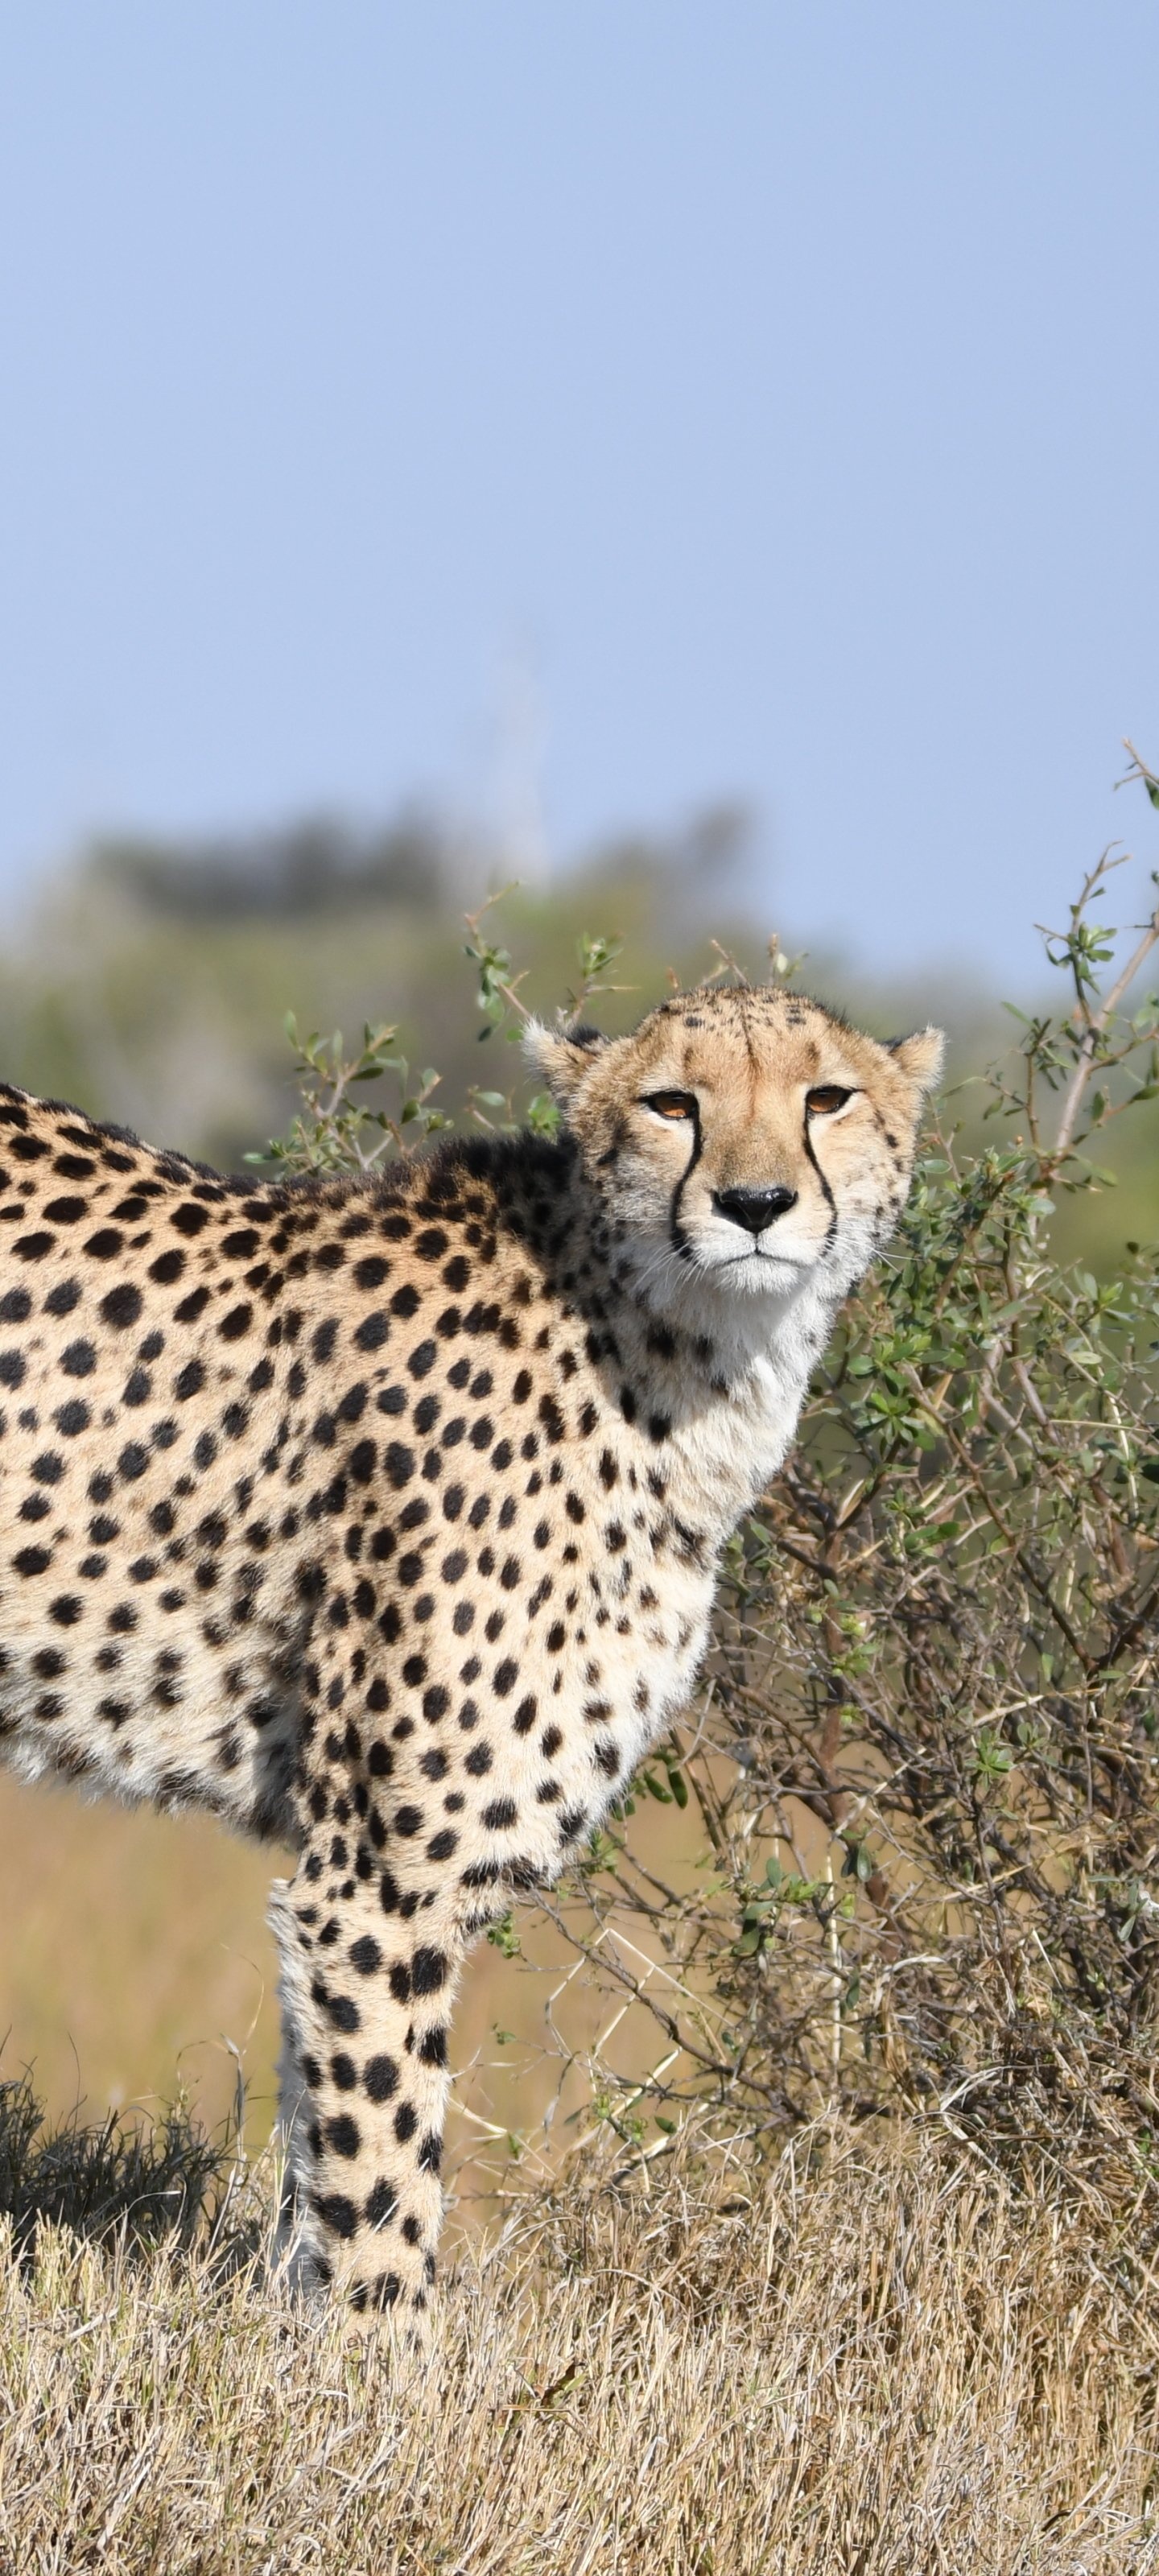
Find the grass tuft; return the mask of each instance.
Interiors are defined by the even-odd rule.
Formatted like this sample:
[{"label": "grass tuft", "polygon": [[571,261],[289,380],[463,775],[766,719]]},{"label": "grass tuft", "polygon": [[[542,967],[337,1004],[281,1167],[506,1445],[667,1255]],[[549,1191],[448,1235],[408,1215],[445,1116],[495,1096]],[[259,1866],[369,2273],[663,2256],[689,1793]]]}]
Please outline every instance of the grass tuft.
[{"label": "grass tuft", "polygon": [[[1159,2563],[1153,2507],[1159,2323],[1126,2203],[1088,2202],[1080,2226],[1039,2177],[1020,2187],[932,2129],[818,2126],[761,2166],[686,2139],[666,2157],[628,2168],[591,2153],[552,2192],[518,2202],[495,2241],[470,2240],[446,2281],[427,2357],[349,2342],[332,2314],[294,2309],[253,2256],[255,2207],[272,2220],[274,2175],[269,2160],[230,2196],[219,2164],[190,2222],[202,2163],[166,2157],[163,2131],[136,2204],[126,2156],[120,2200],[85,2197],[93,2150],[85,2146],[74,2205],[108,2224],[59,2223],[42,2204],[20,2260],[11,2219],[0,2245],[0,2566],[16,2575],[100,2567],[103,2576],[428,2576],[707,2576],[922,2575],[1135,2576]],[[8,2138],[30,2137],[27,2173],[39,2167],[26,2096]],[[139,2209],[171,2213],[150,2244],[135,2228]]]},{"label": "grass tuft", "polygon": [[30,2261],[40,2228],[47,2224],[99,2243],[115,2235],[127,2250],[139,2252],[164,2245],[188,2249],[203,2234],[221,2236],[221,2215],[235,2183],[227,2144],[213,2142],[181,2106],[170,2108],[155,2122],[110,2112],[101,2123],[85,2125],[78,2108],[64,2122],[50,2126],[27,2073],[0,2083],[0,2217],[10,2221],[10,2242],[19,2261]]}]

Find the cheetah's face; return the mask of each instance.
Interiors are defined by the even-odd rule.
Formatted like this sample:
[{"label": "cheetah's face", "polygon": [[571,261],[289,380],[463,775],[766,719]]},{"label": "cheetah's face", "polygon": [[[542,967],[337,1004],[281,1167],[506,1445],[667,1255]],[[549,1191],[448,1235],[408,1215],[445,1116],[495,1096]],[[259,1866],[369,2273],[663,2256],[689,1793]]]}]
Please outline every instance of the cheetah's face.
[{"label": "cheetah's face", "polygon": [[896,1218],[908,1185],[922,1096],[938,1076],[943,1040],[932,1028],[886,1046],[848,1027],[816,1003],[780,991],[712,988],[677,998],[649,1016],[630,1037],[608,1042],[586,1028],[560,1036],[532,1032],[532,1054],[551,1084],[589,1173],[635,1256],[643,1282],[692,1278],[715,1294],[785,1298],[823,1268],[840,1292],[862,1271]]}]

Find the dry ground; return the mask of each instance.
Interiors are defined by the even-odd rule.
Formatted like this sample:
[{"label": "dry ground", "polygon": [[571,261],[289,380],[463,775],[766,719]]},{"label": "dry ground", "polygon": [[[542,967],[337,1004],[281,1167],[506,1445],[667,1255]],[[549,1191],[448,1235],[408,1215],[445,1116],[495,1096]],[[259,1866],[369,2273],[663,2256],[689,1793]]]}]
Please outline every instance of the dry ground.
[{"label": "dry ground", "polygon": [[459,2249],[427,2361],[344,2343],[332,2322],[295,2313],[237,2264],[269,2173],[243,2187],[219,2226],[216,2251],[135,2257],[43,2227],[30,2260],[0,2255],[0,2564],[5,2576],[100,2569],[103,2576],[299,2576],[460,2576],[813,2576],[936,2576],[1141,2576],[1159,2564],[1152,2514],[1159,2339],[1153,2290],[1131,2248],[1129,2223],[1088,2202],[1080,2219],[1038,2189],[1014,2193],[975,2157],[932,2134],[836,2136],[819,2129],[754,2182],[735,2157],[698,2161],[687,2146],[626,2177],[607,2161],[579,2162],[557,2194],[515,2206],[503,2241]]}]

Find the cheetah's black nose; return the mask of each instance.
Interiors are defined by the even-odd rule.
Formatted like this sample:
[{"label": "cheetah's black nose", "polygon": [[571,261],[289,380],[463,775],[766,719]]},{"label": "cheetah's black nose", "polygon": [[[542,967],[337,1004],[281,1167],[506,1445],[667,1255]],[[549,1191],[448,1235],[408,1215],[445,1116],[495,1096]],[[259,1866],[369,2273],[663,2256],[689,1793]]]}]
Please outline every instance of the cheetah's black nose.
[{"label": "cheetah's black nose", "polygon": [[719,1212],[756,1236],[796,1204],[798,1193],[785,1185],[775,1185],[764,1188],[738,1187],[714,1194],[714,1204]]}]

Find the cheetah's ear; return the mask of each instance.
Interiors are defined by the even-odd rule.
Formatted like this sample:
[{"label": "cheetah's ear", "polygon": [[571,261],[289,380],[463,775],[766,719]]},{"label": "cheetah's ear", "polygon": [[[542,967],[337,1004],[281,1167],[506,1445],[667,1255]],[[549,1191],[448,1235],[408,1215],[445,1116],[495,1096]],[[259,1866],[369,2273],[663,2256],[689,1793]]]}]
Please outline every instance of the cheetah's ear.
[{"label": "cheetah's ear", "polygon": [[888,1051],[904,1074],[924,1094],[935,1087],[941,1073],[945,1050],[945,1034],[931,1025],[922,1030],[887,1042]]},{"label": "cheetah's ear", "polygon": [[571,1101],[599,1052],[608,1042],[602,1033],[587,1024],[577,1023],[566,1029],[551,1029],[538,1020],[530,1020],[523,1033],[523,1044],[531,1068],[545,1079],[554,1099],[564,1108]]}]

